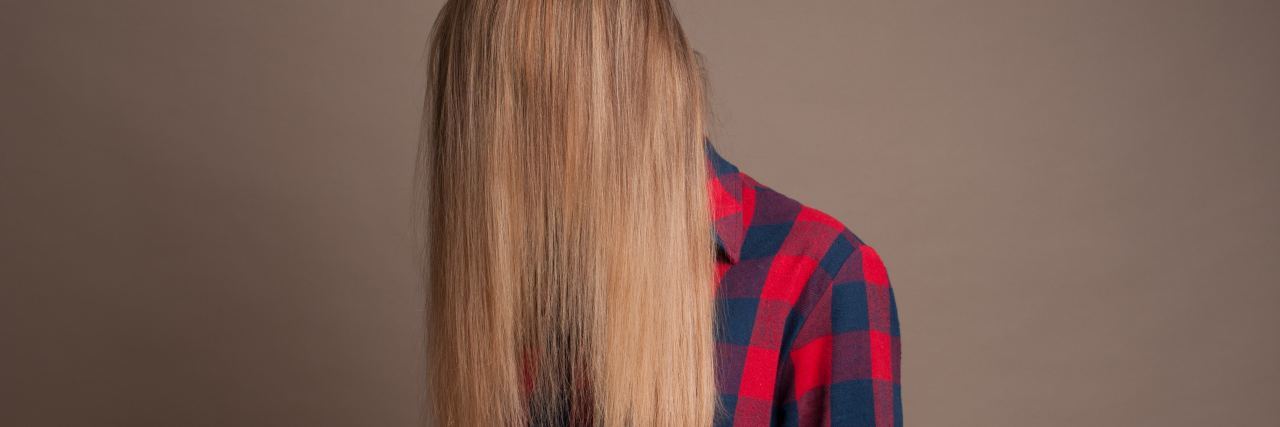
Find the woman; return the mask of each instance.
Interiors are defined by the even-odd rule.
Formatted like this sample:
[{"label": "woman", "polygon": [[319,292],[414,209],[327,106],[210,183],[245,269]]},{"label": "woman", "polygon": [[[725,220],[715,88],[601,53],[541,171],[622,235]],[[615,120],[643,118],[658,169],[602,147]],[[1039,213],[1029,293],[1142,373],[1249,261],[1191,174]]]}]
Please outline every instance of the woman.
[{"label": "woman", "polygon": [[901,424],[897,314],[884,267],[877,254],[834,218],[777,193],[744,174],[717,154],[706,133],[707,104],[701,66],[667,0],[452,0],[439,13],[431,41],[425,135],[420,161],[425,206],[428,292],[429,414],[437,425],[482,426],[533,425],[590,425],[623,426],[790,425],[885,426]]}]

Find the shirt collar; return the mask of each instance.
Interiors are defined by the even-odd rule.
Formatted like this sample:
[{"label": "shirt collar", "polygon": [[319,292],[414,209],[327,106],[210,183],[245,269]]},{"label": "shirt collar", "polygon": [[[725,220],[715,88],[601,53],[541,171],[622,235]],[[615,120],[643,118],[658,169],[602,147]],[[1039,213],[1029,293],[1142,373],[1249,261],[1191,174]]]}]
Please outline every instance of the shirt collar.
[{"label": "shirt collar", "polygon": [[739,260],[746,231],[744,222],[743,179],[737,167],[726,160],[717,152],[709,139],[704,139],[708,162],[709,188],[713,210],[713,231],[718,251],[734,264]]}]

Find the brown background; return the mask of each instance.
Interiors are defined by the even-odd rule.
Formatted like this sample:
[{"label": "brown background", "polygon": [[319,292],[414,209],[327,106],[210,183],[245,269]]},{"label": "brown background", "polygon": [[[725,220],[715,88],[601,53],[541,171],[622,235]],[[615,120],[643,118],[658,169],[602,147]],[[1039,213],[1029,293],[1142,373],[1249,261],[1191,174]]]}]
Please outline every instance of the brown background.
[{"label": "brown background", "polygon": [[[763,1],[679,1],[687,31],[711,64],[721,152],[761,181],[840,218],[885,256],[903,317],[906,422],[918,426],[1275,425],[1280,416],[1280,68],[1280,3],[1272,1]],[[0,426],[411,426],[418,420],[420,305],[406,231],[425,36],[439,1],[5,1],[0,16]]]}]

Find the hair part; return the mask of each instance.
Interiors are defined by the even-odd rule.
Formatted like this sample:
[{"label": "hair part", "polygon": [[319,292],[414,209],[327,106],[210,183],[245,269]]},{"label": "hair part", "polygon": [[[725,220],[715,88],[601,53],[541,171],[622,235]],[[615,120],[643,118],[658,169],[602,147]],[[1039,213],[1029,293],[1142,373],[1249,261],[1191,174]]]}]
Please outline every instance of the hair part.
[{"label": "hair part", "polygon": [[428,283],[428,413],[442,426],[557,424],[623,426],[709,426],[716,411],[714,317],[714,249],[705,152],[707,106],[702,67],[667,0],[449,0],[441,11],[431,34],[423,138],[419,156],[419,193],[423,198],[424,275]]}]

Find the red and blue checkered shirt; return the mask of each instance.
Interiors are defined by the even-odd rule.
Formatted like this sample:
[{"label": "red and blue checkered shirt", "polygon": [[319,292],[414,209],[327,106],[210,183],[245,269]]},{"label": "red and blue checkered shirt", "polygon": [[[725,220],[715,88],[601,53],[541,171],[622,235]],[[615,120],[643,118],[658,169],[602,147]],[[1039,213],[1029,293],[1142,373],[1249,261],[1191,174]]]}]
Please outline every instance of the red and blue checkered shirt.
[{"label": "red and blue checkered shirt", "polygon": [[724,412],[717,415],[715,426],[901,426],[900,339],[896,302],[880,255],[836,219],[762,185],[724,159],[707,140],[708,159],[714,176],[710,179],[717,249],[717,383]]}]

